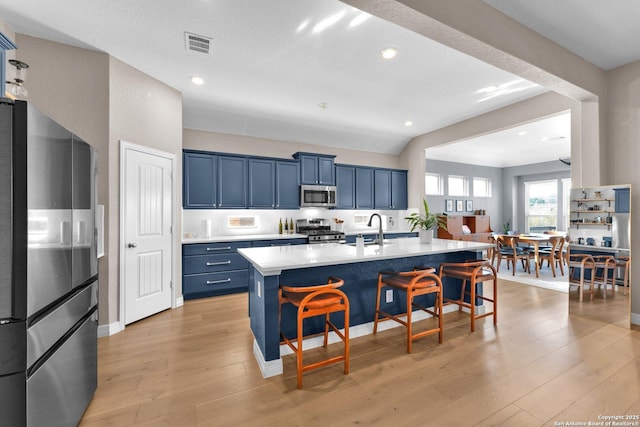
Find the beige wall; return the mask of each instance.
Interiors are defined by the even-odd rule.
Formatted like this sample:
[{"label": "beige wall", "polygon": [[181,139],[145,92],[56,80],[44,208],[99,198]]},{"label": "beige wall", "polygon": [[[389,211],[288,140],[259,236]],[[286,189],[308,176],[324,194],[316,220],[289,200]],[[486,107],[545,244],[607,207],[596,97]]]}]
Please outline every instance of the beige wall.
[{"label": "beige wall", "polygon": [[[109,214],[105,213],[108,223],[109,244],[105,248],[109,258],[109,277],[119,278],[119,243],[120,229],[119,219],[120,199],[120,140],[174,154],[175,158],[174,180],[176,195],[176,201],[174,213],[177,217],[175,230],[176,242],[174,250],[175,257],[173,281],[177,294],[181,295],[181,243],[182,159],[182,98],[181,93],[154,79],[134,68],[112,57],[109,57],[109,167],[108,174],[111,185],[109,191]],[[109,301],[108,324],[119,319],[118,306],[119,297],[118,280],[111,280],[109,287]]]},{"label": "beige wall", "polygon": [[[603,145],[607,153],[606,172],[606,180],[602,183],[611,185],[622,184],[631,184],[632,201],[631,234],[631,245],[635,255],[640,249],[640,193],[640,61],[611,70],[607,74],[607,135],[604,141]],[[635,283],[632,295],[632,312],[640,315],[640,262],[632,262],[632,283]]]},{"label": "beige wall", "polygon": [[[25,84],[29,92],[29,101],[40,110],[82,138],[96,148],[98,157],[98,203],[105,206],[105,217],[109,211],[108,197],[109,193],[108,165],[109,161],[109,91],[108,56],[104,54],[18,34],[16,42],[19,48],[16,52],[18,58],[30,65],[28,77]],[[108,267],[110,258],[108,254],[99,260],[99,289],[100,295],[99,318],[101,324],[107,323],[109,302],[105,295],[109,295],[110,282],[118,276],[110,276]],[[105,249],[109,241],[109,236],[105,232]]]},{"label": "beige wall", "polygon": [[[18,58],[30,64],[27,86],[29,91],[29,101],[55,120],[84,139],[98,150],[98,203],[105,205],[105,255],[99,261],[100,287],[99,323],[104,326],[118,321],[119,291],[119,173],[120,139],[171,153],[176,156],[175,185],[176,191],[177,243],[181,234],[182,163],[181,159],[182,141],[182,98],[179,92],[106,54],[78,48],[18,34],[16,42],[19,47]],[[174,265],[175,279],[174,283],[180,295],[181,286],[180,243],[175,246],[177,261]]]},{"label": "beige wall", "polygon": [[261,156],[284,158],[290,158],[297,151],[336,155],[336,163],[373,166],[378,167],[399,168],[398,157],[394,155],[375,153],[298,143],[247,136],[236,135],[189,129],[184,129],[183,145],[185,149],[191,149],[232,153]]}]

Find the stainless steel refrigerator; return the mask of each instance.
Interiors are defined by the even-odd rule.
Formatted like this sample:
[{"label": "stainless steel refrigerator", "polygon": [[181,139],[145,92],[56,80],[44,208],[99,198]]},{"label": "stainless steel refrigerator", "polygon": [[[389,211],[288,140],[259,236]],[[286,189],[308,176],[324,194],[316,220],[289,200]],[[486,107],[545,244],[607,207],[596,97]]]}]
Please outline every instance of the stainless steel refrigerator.
[{"label": "stainless steel refrigerator", "polygon": [[96,190],[96,165],[94,148],[25,102],[0,98],[0,424],[10,426],[74,426],[78,424],[95,391],[97,384],[97,297],[98,287],[95,216]]},{"label": "stainless steel refrigerator", "polygon": [[613,213],[612,216],[612,225],[611,229],[612,233],[612,247],[622,249],[630,249],[630,222],[629,213]]}]

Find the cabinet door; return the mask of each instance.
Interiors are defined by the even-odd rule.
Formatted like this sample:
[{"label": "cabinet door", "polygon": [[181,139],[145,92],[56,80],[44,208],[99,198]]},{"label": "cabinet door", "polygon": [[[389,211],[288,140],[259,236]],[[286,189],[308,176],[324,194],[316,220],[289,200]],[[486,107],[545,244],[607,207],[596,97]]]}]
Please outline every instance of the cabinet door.
[{"label": "cabinet door", "polygon": [[276,208],[281,209],[297,209],[299,206],[299,196],[300,192],[299,185],[299,170],[297,162],[289,161],[276,161]]},{"label": "cabinet door", "polygon": [[208,209],[215,208],[217,201],[216,196],[217,156],[205,154],[187,153],[183,153],[183,207],[186,209]]},{"label": "cabinet door", "polygon": [[614,189],[615,193],[615,212],[620,213],[630,213],[630,188],[621,188],[619,189]]},{"label": "cabinet door", "polygon": [[355,209],[355,167],[345,166],[335,166],[336,175],[337,199],[336,208],[349,209]]},{"label": "cabinet door", "polygon": [[334,170],[334,162],[333,158],[323,157],[318,157],[318,184],[325,185],[335,185]]},{"label": "cabinet door", "polygon": [[218,156],[218,194],[219,198],[218,205],[219,208],[247,208],[247,159],[243,157],[223,156]]},{"label": "cabinet door", "polygon": [[374,201],[373,185],[374,181],[373,173],[373,169],[369,168],[355,168],[356,178],[356,189],[355,193],[356,201],[356,209],[373,209]]},{"label": "cabinet door", "polygon": [[407,189],[407,172],[403,171],[391,171],[391,208],[398,210],[405,210],[408,208]]},{"label": "cabinet door", "polygon": [[375,193],[374,200],[374,207],[377,209],[391,209],[391,171],[387,170],[375,170],[374,175],[374,189]]},{"label": "cabinet door", "polygon": [[249,159],[248,163],[249,167],[249,208],[266,208],[271,209],[275,207],[275,161],[263,159]]},{"label": "cabinet door", "polygon": [[300,165],[300,169],[301,183],[304,184],[312,184],[310,185],[318,184],[318,159],[316,156],[300,155],[299,157]]}]

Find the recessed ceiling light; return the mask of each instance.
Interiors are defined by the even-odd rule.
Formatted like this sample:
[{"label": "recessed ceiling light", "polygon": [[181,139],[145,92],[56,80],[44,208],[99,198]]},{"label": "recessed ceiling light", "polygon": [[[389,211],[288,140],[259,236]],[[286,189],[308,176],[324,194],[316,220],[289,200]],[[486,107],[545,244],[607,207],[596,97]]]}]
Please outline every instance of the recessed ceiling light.
[{"label": "recessed ceiling light", "polygon": [[526,135],[529,132],[525,131],[521,131],[517,133],[517,135],[522,136]]},{"label": "recessed ceiling light", "polygon": [[550,138],[546,136],[545,136],[541,138],[541,141],[548,141]]},{"label": "recessed ceiling light", "polygon": [[328,103],[324,102],[321,103],[317,105],[322,109],[327,109],[328,107]]},{"label": "recessed ceiling light", "polygon": [[383,49],[381,52],[382,57],[385,59],[390,59],[394,58],[397,54],[398,53],[398,49],[393,47],[390,47]]},{"label": "recessed ceiling light", "polygon": [[202,85],[204,84],[204,80],[202,77],[196,76],[192,76],[191,78],[191,82],[196,85]]},{"label": "recessed ceiling light", "polygon": [[409,120],[408,120],[403,124],[408,127],[413,125],[413,121]]}]

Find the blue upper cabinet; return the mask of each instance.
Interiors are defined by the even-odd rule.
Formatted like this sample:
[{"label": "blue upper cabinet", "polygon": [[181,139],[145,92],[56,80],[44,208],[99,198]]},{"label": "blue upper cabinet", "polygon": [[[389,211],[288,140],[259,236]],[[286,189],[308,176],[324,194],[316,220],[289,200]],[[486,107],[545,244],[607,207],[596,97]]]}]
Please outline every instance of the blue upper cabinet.
[{"label": "blue upper cabinet", "polygon": [[391,170],[386,170],[376,169],[374,173],[374,186],[375,190],[374,201],[374,209],[391,209]]},{"label": "blue upper cabinet", "polygon": [[218,156],[218,208],[247,208],[247,158],[234,156]]},{"label": "blue upper cabinet", "polygon": [[210,154],[202,154],[185,152],[183,155],[183,207],[186,209],[211,209],[217,207],[216,175],[217,167],[217,156]]},{"label": "blue upper cabinet", "polygon": [[300,178],[301,184],[310,185],[335,185],[334,170],[334,160],[335,156],[314,154],[312,153],[304,153],[298,152],[292,156],[300,162]]},{"label": "blue upper cabinet", "polygon": [[398,210],[406,210],[408,207],[408,196],[407,175],[407,171],[391,171],[391,208]]},{"label": "blue upper cabinet", "polygon": [[374,169],[361,167],[355,167],[356,189],[355,197],[356,201],[356,209],[373,209],[374,205]]},{"label": "blue upper cabinet", "polygon": [[630,213],[630,188],[614,188],[615,194],[615,213]]},{"label": "blue upper cabinet", "polygon": [[248,161],[249,171],[249,208],[256,208],[271,209],[275,208],[275,177],[276,165],[274,160],[250,158]]},{"label": "blue upper cabinet", "polygon": [[279,209],[297,209],[299,206],[299,196],[300,192],[299,185],[299,167],[298,162],[283,160],[275,160],[276,170],[276,178],[275,182],[276,186],[276,198],[275,207]]},{"label": "blue upper cabinet", "polygon": [[341,209],[355,209],[355,167],[351,166],[335,165],[335,176],[337,191],[337,195],[336,208]]}]

